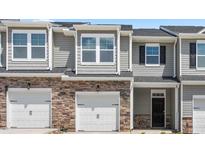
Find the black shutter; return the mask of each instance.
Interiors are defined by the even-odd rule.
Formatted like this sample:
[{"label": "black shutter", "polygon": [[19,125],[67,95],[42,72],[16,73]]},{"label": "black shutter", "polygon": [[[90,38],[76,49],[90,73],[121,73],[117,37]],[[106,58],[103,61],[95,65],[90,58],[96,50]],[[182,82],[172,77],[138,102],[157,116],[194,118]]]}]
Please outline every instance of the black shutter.
[{"label": "black shutter", "polygon": [[139,49],[139,55],[140,53],[139,58],[139,63],[141,64],[145,64],[145,46],[140,46]]},{"label": "black shutter", "polygon": [[196,68],[196,43],[190,43],[190,68]]},{"label": "black shutter", "polygon": [[160,46],[160,64],[166,64],[166,46]]}]

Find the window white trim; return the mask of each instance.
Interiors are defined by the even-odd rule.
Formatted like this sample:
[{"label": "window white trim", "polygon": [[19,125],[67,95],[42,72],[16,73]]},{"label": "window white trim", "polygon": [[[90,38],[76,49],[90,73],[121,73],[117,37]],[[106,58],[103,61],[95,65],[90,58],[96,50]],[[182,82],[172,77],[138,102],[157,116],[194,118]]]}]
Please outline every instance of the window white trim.
[{"label": "window white trim", "polygon": [[[166,89],[151,89],[151,103],[150,107],[151,105],[150,112],[151,110],[150,117],[150,126],[151,128],[155,128],[156,127],[152,127],[152,98],[164,98],[164,127],[162,128],[166,128]],[[153,93],[162,93],[165,95],[163,96],[153,96]]]},{"label": "window white trim", "polygon": [[[145,46],[145,66],[160,66],[160,44],[156,43],[146,43]],[[157,57],[158,55],[158,64],[147,64],[147,47],[158,47],[159,50],[157,51],[159,51],[157,56],[156,54]]]},{"label": "window white trim", "polygon": [[2,51],[1,38],[1,31],[0,33],[0,67],[2,67]]},{"label": "window white trim", "polygon": [[205,44],[205,40],[197,40],[196,43],[196,69],[199,70],[205,70],[205,66],[203,67],[199,67],[198,64],[198,57],[205,57],[205,55],[199,55],[198,52],[198,44]]},{"label": "window white trim", "polygon": [[[47,53],[48,55],[47,46],[47,35],[46,30],[12,30],[11,42],[12,48],[12,61],[46,61],[47,59]],[[41,47],[45,47],[45,58],[33,58],[31,57],[32,47],[36,47],[31,45],[31,35],[34,34],[45,34],[45,45]],[[13,45],[13,34],[17,34],[20,33],[26,33],[27,35],[27,45],[20,45],[19,46],[20,47],[27,47],[27,58],[14,58],[14,53],[13,55],[14,50],[14,46],[18,46],[19,45],[15,45]],[[40,47],[42,46],[37,46]]]},{"label": "window white trim", "polygon": [[[81,65],[115,65],[115,64],[116,58],[115,60],[116,55],[116,51],[115,38],[114,34],[81,34],[81,41],[80,46],[81,50],[80,53]],[[83,50],[86,50],[82,48],[82,38],[84,37],[91,37],[96,38],[96,49],[86,49],[89,50],[96,50],[96,62],[83,62]],[[113,46],[114,44],[113,51],[113,62],[100,62],[100,38],[113,38]]]}]

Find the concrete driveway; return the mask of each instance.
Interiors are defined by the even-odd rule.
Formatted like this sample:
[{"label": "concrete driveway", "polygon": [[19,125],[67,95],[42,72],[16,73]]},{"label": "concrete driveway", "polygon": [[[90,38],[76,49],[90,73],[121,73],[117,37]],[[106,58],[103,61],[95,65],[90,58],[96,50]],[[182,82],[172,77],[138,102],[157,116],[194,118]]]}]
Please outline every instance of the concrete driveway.
[{"label": "concrete driveway", "polygon": [[0,134],[47,134],[53,131],[58,130],[56,129],[0,129]]}]

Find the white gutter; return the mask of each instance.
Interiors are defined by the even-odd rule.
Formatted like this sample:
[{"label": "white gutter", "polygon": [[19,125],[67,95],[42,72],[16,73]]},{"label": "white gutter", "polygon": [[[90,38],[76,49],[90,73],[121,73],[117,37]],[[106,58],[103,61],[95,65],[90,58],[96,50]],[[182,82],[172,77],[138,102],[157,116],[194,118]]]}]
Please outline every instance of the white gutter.
[{"label": "white gutter", "polygon": [[167,88],[167,87],[171,88],[175,88],[179,87],[180,84],[179,83],[175,83],[161,82],[134,82],[134,87],[141,88],[150,88],[148,87],[155,88]]},{"label": "white gutter", "polygon": [[132,81],[133,78],[131,77],[71,77],[66,75],[62,75],[61,78],[63,81]]},{"label": "white gutter", "polygon": [[121,26],[117,25],[90,25],[84,24],[86,25],[73,25],[73,27],[77,30],[96,30],[94,31],[99,30],[117,30],[121,28]]},{"label": "white gutter", "polygon": [[52,25],[52,23],[48,22],[20,22],[16,21],[18,22],[12,21],[2,21],[2,24],[7,26],[10,27],[45,27],[45,28]]},{"label": "white gutter", "polygon": [[205,81],[196,81],[190,80],[192,81],[188,81],[184,80],[186,81],[181,81],[181,84],[186,85],[205,85]]},{"label": "white gutter", "polygon": [[205,38],[205,34],[189,33],[179,33],[179,37],[187,39],[198,38]]},{"label": "white gutter", "polygon": [[163,42],[161,41],[166,42],[170,43],[175,42],[175,41],[177,38],[173,36],[174,37],[163,36],[165,37],[157,36],[132,36],[133,42],[140,42],[149,41],[150,43],[153,42]]}]

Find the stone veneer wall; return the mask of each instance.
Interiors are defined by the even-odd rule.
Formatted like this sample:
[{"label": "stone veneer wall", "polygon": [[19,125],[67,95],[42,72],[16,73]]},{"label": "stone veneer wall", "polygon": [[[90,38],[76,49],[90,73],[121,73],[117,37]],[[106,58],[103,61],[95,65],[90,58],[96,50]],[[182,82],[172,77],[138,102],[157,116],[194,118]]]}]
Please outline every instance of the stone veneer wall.
[{"label": "stone veneer wall", "polygon": [[183,117],[183,133],[188,134],[192,133],[193,129],[192,117]]},{"label": "stone veneer wall", "polygon": [[[139,129],[148,129],[152,128],[150,126],[150,119],[151,121],[150,116],[150,114],[136,114],[134,117],[134,128]],[[166,128],[169,129],[171,128],[171,115],[166,115]]]},{"label": "stone veneer wall", "polygon": [[70,131],[75,131],[75,91],[96,91],[97,84],[99,86],[98,91],[120,91],[120,131],[130,131],[130,81],[61,81],[61,78],[21,78],[0,78],[0,127],[6,127],[6,85],[9,88],[27,88],[27,82],[31,83],[31,88],[52,88],[52,127],[55,128],[62,128],[60,127],[66,128]]}]

